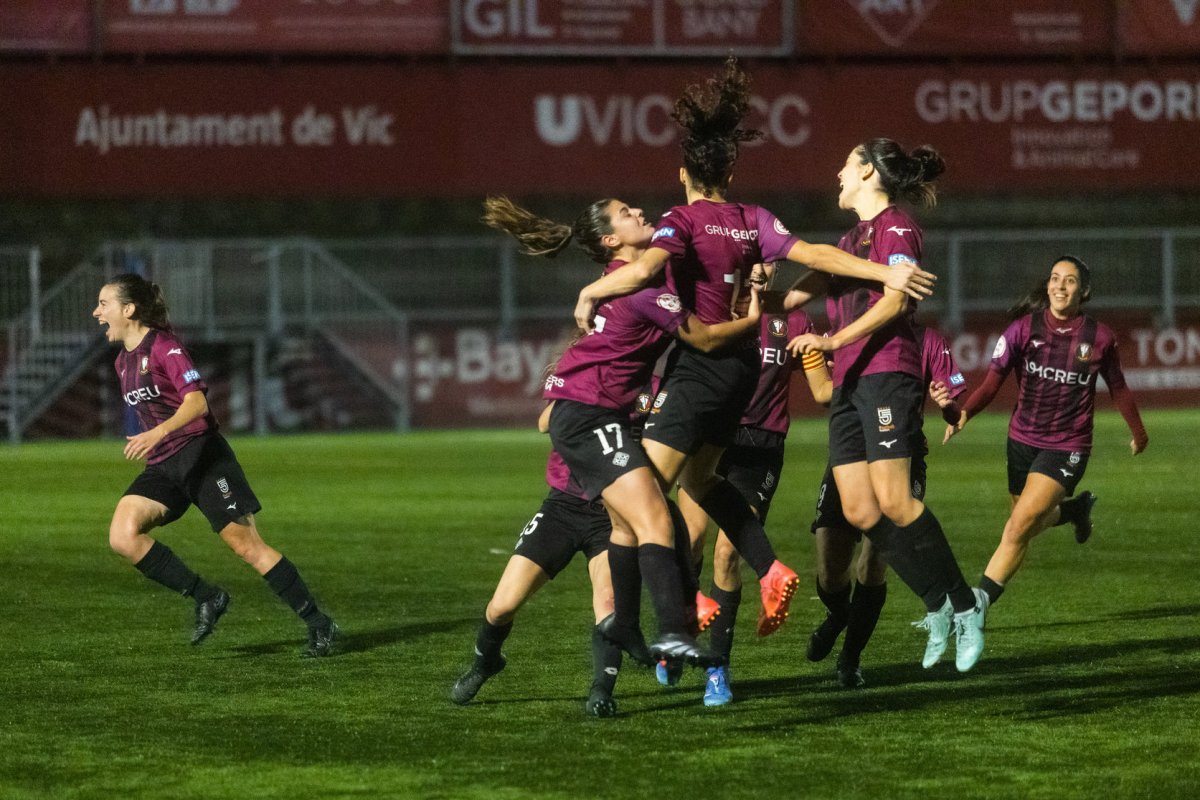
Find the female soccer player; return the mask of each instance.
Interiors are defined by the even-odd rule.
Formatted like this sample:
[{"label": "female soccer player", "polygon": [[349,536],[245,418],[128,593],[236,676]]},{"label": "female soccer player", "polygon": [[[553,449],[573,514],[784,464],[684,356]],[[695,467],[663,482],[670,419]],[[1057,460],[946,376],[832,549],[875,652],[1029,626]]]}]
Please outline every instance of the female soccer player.
[{"label": "female soccer player", "polygon": [[[667,284],[704,324],[717,324],[730,320],[753,264],[790,259],[824,270],[887,283],[921,297],[932,276],[909,265],[897,270],[865,261],[831,246],[809,245],[792,236],[775,216],[761,207],[727,201],[726,194],[741,143],[762,135],[741,126],[750,104],[749,79],[730,57],[721,76],[703,85],[689,86],[675,104],[673,117],[683,129],[683,165],[679,174],[688,202],[672,209],[660,219],[650,248],[639,258],[582,289],[574,314],[581,328],[590,331],[597,301],[633,292],[653,280],[665,269]],[[757,633],[767,636],[782,624],[799,581],[794,571],[779,562],[760,522],[738,489],[715,473],[721,454],[733,442],[740,418],[755,390],[759,369],[757,349],[752,341],[745,346],[708,355],[688,346],[676,347],[645,428],[644,447],[666,488],[678,482],[722,529],[759,578],[763,604]]]},{"label": "female soccer player", "polygon": [[129,560],[143,575],[195,601],[195,624],[191,639],[194,646],[208,637],[230,604],[230,594],[194,573],[169,547],[147,535],[152,528],[172,523],[195,504],[227,545],[265,578],[270,587],[308,626],[307,658],[330,655],[340,630],[333,620],[322,612],[294,565],[260,538],[254,516],[261,507],[206,401],[207,387],[169,323],[166,303],[158,287],[135,274],[117,275],[100,289],[97,307],[92,314],[106,330],[107,341],[123,344],[115,363],[124,400],[135,412],[143,431],[127,438],[124,454],[128,460],[146,459],[146,466],[118,503],[110,525],[109,542],[112,549]]},{"label": "female soccer player", "polygon": [[956,425],[946,428],[946,442],[989,404],[1010,372],[1016,372],[1018,399],[1010,420],[1008,439],[1008,481],[1012,507],[999,544],[985,570],[979,586],[989,605],[995,603],[1019,568],[1034,537],[1048,527],[1072,523],[1078,543],[1086,542],[1092,531],[1091,511],[1096,499],[1090,491],[1069,500],[1084,475],[1091,449],[1097,376],[1102,377],[1131,432],[1130,450],[1135,457],[1146,449],[1148,437],[1135,402],[1122,374],[1115,335],[1109,328],[1080,310],[1090,297],[1090,271],[1083,261],[1071,255],[1054,260],[1049,277],[1041,282],[1009,312],[1016,319],[997,341],[986,380],[969,398]]},{"label": "female soccer player", "polygon": [[[921,344],[914,329],[910,304],[902,293],[857,279],[834,275],[828,280],[827,309],[833,331],[828,338],[807,334],[791,342],[793,354],[815,350],[834,352],[834,390],[830,418],[830,462],[847,523],[865,533],[890,567],[926,603],[929,638],[923,664],[930,668],[943,654],[952,623],[956,634],[956,667],[967,672],[983,653],[983,606],[965,581],[937,518],[912,492],[911,458],[922,448],[921,412],[924,396],[921,363]],[[868,257],[882,265],[921,264],[923,234],[915,221],[894,204],[899,198],[929,207],[936,201],[935,179],[945,170],[944,159],[931,147],[920,147],[908,154],[891,139],[871,139],[852,149],[839,173],[839,207],[856,212],[860,222],[839,241],[838,248]]]},{"label": "female soccer player", "polygon": [[[811,661],[821,661],[829,654],[842,631],[847,632],[834,670],[838,683],[844,688],[860,688],[866,684],[861,671],[861,656],[871,637],[886,599],[886,563],[869,539],[863,540],[857,563],[854,562],[854,549],[862,534],[846,522],[833,473],[828,467],[818,494],[817,515],[812,525],[816,546],[817,576],[816,591],[827,610],[826,617],[810,636],[806,657]],[[916,326],[916,333],[922,344],[923,381],[929,386],[929,393],[947,421],[958,420],[960,412],[956,399],[966,390],[965,379],[954,361],[947,340],[933,327]],[[911,468],[913,496],[923,501],[926,495],[926,469],[927,443],[923,438],[923,445],[913,456]]]}]

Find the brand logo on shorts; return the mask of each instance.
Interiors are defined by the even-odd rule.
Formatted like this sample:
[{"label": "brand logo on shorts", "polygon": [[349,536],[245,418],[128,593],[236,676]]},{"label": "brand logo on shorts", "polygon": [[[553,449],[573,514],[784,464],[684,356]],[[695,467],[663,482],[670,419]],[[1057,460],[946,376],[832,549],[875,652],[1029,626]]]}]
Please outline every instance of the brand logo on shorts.
[{"label": "brand logo on shorts", "polygon": [[775,474],[771,472],[767,472],[762,485],[763,489],[770,490],[774,486],[776,482],[776,478]]},{"label": "brand logo on shorts", "polygon": [[231,504],[227,506],[227,510],[236,510],[237,506],[236,507],[236,503],[231,503]]},{"label": "brand logo on shorts", "polygon": [[223,477],[217,480],[217,487],[222,493],[224,498],[227,499],[231,496],[227,479]]},{"label": "brand logo on shorts", "polygon": [[613,465],[620,467],[624,467],[628,465],[629,461],[629,455],[624,452],[617,452],[613,459]]},{"label": "brand logo on shorts", "polygon": [[1064,477],[1073,477],[1074,473],[1067,470],[1063,468],[1059,468],[1061,473],[1063,473]]},{"label": "brand logo on shorts", "polygon": [[882,446],[890,450],[890,449],[899,439],[891,439],[893,440],[882,441],[878,443]]},{"label": "brand logo on shorts", "polygon": [[1081,460],[1081,452],[1072,452],[1068,458],[1068,462],[1070,466],[1075,466],[1079,464]]},{"label": "brand logo on shorts", "polygon": [[663,391],[656,396],[651,413],[657,413],[665,403],[667,399],[667,392]]},{"label": "brand logo on shorts", "polygon": [[881,426],[891,426],[893,422],[892,411],[890,407],[877,407],[877,413],[878,421]]}]

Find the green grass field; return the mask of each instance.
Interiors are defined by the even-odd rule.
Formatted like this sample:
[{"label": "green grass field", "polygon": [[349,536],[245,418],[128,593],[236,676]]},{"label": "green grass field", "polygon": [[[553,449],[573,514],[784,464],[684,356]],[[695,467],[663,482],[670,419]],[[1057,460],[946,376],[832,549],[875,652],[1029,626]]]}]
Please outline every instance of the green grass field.
[{"label": "green grass field", "polygon": [[[302,661],[303,626],[217,538],[195,510],[160,534],[192,567],[231,590],[235,602],[210,641],[190,648],[191,603],[144,579],[107,548],[107,526],[115,501],[139,468],[122,460],[118,441],[0,446],[4,670],[0,685],[0,798],[657,798],[1107,798],[1200,796],[1200,610],[1194,461],[1200,441],[1200,412],[1150,412],[1150,450],[1133,460],[1123,422],[1113,413],[1098,418],[1096,448],[1083,485],[1099,493],[1096,535],[1080,547],[1065,527],[1045,533],[989,619],[987,652],[972,674],[958,675],[950,658],[927,672],[918,665],[925,639],[907,624],[923,615],[920,603],[897,579],[863,666],[869,688],[846,693],[832,682],[833,659],[811,665],[803,656],[808,634],[824,613],[812,590],[811,508],[825,458],[823,422],[797,422],[790,437],[788,466],[767,527],[779,552],[805,579],[786,627],[763,641],[753,636],[758,591],[750,576],[733,659],[734,704],[710,711],[700,704],[703,673],[690,671],[675,689],[658,688],[651,672],[626,667],[618,684],[619,717],[607,721],[584,717],[581,704],[590,680],[590,593],[580,560],[522,610],[506,648],[510,666],[463,709],[446,700],[450,683],[469,663],[477,621],[520,530],[540,505],[546,439],[533,433],[497,431],[234,439],[234,445],[265,507],[258,520],[265,539],[293,560],[345,633],[337,658]],[[1003,414],[989,414],[930,459],[929,495],[970,581],[978,579],[1006,518]]]}]

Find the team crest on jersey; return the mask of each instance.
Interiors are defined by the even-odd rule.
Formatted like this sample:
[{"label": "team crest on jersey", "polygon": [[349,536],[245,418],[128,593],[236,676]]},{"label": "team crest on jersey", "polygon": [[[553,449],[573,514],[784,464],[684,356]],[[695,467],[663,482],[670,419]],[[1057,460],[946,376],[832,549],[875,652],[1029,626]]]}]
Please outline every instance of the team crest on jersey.
[{"label": "team crest on jersey", "polygon": [[882,432],[894,429],[892,411],[890,407],[877,407],[877,416],[879,424],[879,430]]},{"label": "team crest on jersey", "polygon": [[651,394],[643,392],[638,395],[636,402],[636,414],[643,415],[650,413],[651,401]]},{"label": "team crest on jersey", "polygon": [[139,374],[145,375],[150,372],[149,365],[149,360],[148,356],[142,356],[141,362],[139,370]]},{"label": "team crest on jersey", "polygon": [[231,494],[229,490],[229,486],[226,478],[223,477],[217,480],[217,487],[222,493],[224,499],[230,498]]},{"label": "team crest on jersey", "polygon": [[661,294],[656,299],[657,305],[671,313],[679,313],[682,309],[681,301],[677,295],[671,294]]},{"label": "team crest on jersey", "polygon": [[787,338],[788,334],[788,328],[787,321],[783,319],[772,319],[769,324],[769,329],[770,335],[781,338]]},{"label": "team crest on jersey", "polygon": [[1078,346],[1077,353],[1077,360],[1084,362],[1090,361],[1092,352],[1090,344],[1082,343]]},{"label": "team crest on jersey", "polygon": [[1081,457],[1081,452],[1072,452],[1069,457],[1068,461],[1070,466],[1076,466],[1080,463]]}]

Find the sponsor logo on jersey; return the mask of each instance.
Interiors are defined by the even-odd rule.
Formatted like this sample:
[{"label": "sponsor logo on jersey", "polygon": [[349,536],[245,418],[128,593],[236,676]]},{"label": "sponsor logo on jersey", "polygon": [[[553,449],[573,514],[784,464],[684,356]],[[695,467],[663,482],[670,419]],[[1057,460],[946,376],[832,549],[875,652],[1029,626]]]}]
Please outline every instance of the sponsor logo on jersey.
[{"label": "sponsor logo on jersey", "polygon": [[758,239],[758,230],[750,230],[731,228],[711,224],[704,227],[705,233],[722,236],[738,240],[752,241]]},{"label": "sponsor logo on jersey", "polygon": [[138,388],[124,394],[125,403],[130,406],[135,406],[140,403],[152,400],[161,396],[160,388],[156,385],[149,387]]},{"label": "sponsor logo on jersey", "polygon": [[960,373],[955,373],[950,376],[950,384],[956,386],[961,385],[965,383],[965,377]]},{"label": "sponsor logo on jersey", "polygon": [[682,309],[680,298],[676,295],[672,294],[661,294],[656,299],[657,305],[667,311],[673,313],[679,313]]},{"label": "sponsor logo on jersey", "polygon": [[560,388],[565,386],[565,381],[554,374],[547,377],[543,388],[548,391],[554,388]]},{"label": "sponsor logo on jersey", "polygon": [[172,348],[167,351],[166,355],[182,355],[182,348]]},{"label": "sponsor logo on jersey", "polygon": [[891,231],[902,237],[905,233],[910,231],[913,229],[905,228],[901,228],[897,226],[891,226],[885,230]]},{"label": "sponsor logo on jersey", "polygon": [[1039,348],[1045,344],[1045,342],[1041,340],[1037,339],[1030,339],[1030,345],[1035,349]]},{"label": "sponsor logo on jersey", "polygon": [[789,331],[787,321],[784,319],[777,318],[770,320],[768,328],[770,335],[781,338],[787,338]]},{"label": "sponsor logo on jersey", "polygon": [[1085,362],[1089,362],[1092,354],[1091,346],[1086,343],[1081,343],[1078,347],[1077,354],[1076,356],[1078,361]]},{"label": "sponsor logo on jersey", "polygon": [[908,264],[917,265],[916,260],[909,255],[897,253],[889,256],[888,263],[890,267],[898,264]]},{"label": "sponsor logo on jersey", "polygon": [[186,384],[200,380],[200,375],[198,371],[194,369],[185,372],[182,377],[184,384]]},{"label": "sponsor logo on jersey", "polygon": [[664,227],[655,231],[652,237],[652,242],[662,237],[675,237],[676,229],[672,227]]},{"label": "sponsor logo on jersey", "polygon": [[1091,375],[1087,373],[1070,371],[1037,364],[1026,360],[1026,370],[1029,374],[1034,375],[1042,379],[1069,385],[1086,385],[1090,383]]}]

